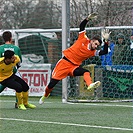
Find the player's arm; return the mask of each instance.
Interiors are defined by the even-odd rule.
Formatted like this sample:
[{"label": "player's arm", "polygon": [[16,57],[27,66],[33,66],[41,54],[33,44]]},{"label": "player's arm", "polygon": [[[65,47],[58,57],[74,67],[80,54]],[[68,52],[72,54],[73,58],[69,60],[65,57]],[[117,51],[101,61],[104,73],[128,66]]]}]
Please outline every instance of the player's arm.
[{"label": "player's arm", "polygon": [[18,55],[15,55],[15,62],[16,66],[14,66],[13,71],[13,73],[16,73],[18,68],[17,69],[17,64],[21,63],[20,62],[20,59]]},{"label": "player's arm", "polygon": [[100,50],[99,52],[99,56],[104,55],[108,53],[108,42],[104,42],[103,50]]},{"label": "player's arm", "polygon": [[109,29],[103,29],[102,31],[102,35],[104,43],[103,50],[100,50],[99,52],[99,56],[104,55],[108,53],[108,43],[109,37],[111,32],[109,32]]},{"label": "player's arm", "polygon": [[19,47],[17,50],[17,55],[19,56],[20,60],[20,62],[16,64],[18,70],[21,66],[22,61],[22,57],[21,52]]},{"label": "player's arm", "polygon": [[15,55],[15,62],[16,64],[20,62],[20,59],[18,55]]},{"label": "player's arm", "polygon": [[19,54],[18,55],[20,59],[20,61],[21,62],[17,63],[17,68],[18,70],[21,66],[22,61],[22,57],[20,49],[19,50]]},{"label": "player's arm", "polygon": [[88,22],[88,21],[89,20],[85,19],[80,23],[80,27],[78,28],[80,28],[80,32],[85,30],[85,27]]},{"label": "player's arm", "polygon": [[104,42],[104,45],[102,50],[96,50],[95,55],[95,56],[99,56],[103,55],[108,54],[108,42]]},{"label": "player's arm", "polygon": [[80,27],[80,32],[85,30],[86,25],[90,19],[91,20],[96,19],[98,14],[96,13],[92,13],[88,15],[80,24],[79,29]]}]

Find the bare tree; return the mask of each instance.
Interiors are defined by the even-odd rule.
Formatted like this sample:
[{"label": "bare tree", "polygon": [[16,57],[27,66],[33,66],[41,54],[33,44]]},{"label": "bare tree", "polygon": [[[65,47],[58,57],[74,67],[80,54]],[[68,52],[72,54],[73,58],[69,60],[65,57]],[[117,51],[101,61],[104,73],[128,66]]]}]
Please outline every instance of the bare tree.
[{"label": "bare tree", "polygon": [[117,0],[119,1],[115,0],[117,1],[113,0],[114,1],[110,0],[102,0],[104,1],[99,1],[100,5],[99,6],[100,8],[98,10],[100,16],[99,25],[100,26],[114,26],[121,25],[119,26],[126,25],[131,25],[131,19],[132,15],[131,10],[132,12],[132,6],[133,6],[130,1],[122,0],[123,1],[119,0],[121,1]]},{"label": "bare tree", "polygon": [[27,22],[29,18],[29,15],[31,11],[32,9],[33,11],[34,5],[32,0],[27,0],[29,1],[25,0],[26,1],[22,0],[17,0],[19,1],[13,0],[5,0],[3,3],[3,9],[2,11],[3,13],[2,17],[3,15],[2,20],[2,27],[3,29],[7,28],[5,29],[10,28],[21,28],[23,24]]},{"label": "bare tree", "polygon": [[92,12],[98,12],[99,15],[97,23],[94,23],[90,26],[114,26],[121,25],[119,26],[126,25],[132,25],[133,21],[132,19],[133,5],[131,2],[132,1],[122,0],[83,0],[79,2],[76,1],[78,0],[71,0],[71,20],[71,27],[78,26],[79,23],[81,18],[82,18],[86,15]]},{"label": "bare tree", "polygon": [[[61,4],[57,3],[53,0],[5,0],[0,0],[1,5],[0,8],[0,12],[1,16],[0,21],[0,25],[1,29],[24,28],[61,28]],[[93,12],[98,12],[99,15],[98,20],[90,24],[89,26],[103,26],[128,25],[132,25],[133,21],[132,18],[133,6],[130,1],[124,0],[79,0],[81,1],[74,0],[70,0],[70,27],[78,27],[82,19],[90,13]]]},{"label": "bare tree", "polygon": [[[56,14],[59,14],[60,17],[61,16],[60,11],[59,13],[57,9],[56,11],[56,9],[57,5],[52,2],[54,1],[47,2],[49,1],[40,0],[38,4],[37,4],[33,13],[31,13],[35,15],[34,16],[29,18],[31,18],[31,23],[28,24],[34,27],[45,28],[54,28],[58,25],[59,17],[56,16],[59,16]],[[59,7],[57,8],[58,10],[59,8]]]},{"label": "bare tree", "polygon": [[58,24],[56,23],[60,20],[57,19],[61,19],[61,7],[60,9],[60,13],[58,9],[59,9],[59,6],[56,10],[57,5],[52,1],[44,0],[17,0],[19,1],[13,0],[4,0],[2,6],[0,7],[3,7],[0,11],[2,13],[1,22],[1,28],[6,29],[10,29],[15,28],[13,29],[22,28],[55,28]]},{"label": "bare tree", "polygon": [[[70,10],[71,14],[70,12],[71,27],[75,27],[79,26],[79,24],[81,21],[81,19],[85,18],[88,14],[93,12],[97,12],[99,4],[98,6],[98,4],[93,1],[95,0],[85,0],[78,2],[76,1],[78,0],[71,0]],[[94,26],[94,24],[91,24],[91,26]]]}]

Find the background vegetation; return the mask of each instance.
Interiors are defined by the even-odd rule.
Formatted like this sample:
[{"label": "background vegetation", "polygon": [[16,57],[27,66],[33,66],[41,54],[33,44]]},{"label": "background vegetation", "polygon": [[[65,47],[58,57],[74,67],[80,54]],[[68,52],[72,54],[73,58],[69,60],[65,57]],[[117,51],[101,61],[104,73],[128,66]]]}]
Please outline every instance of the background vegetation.
[{"label": "background vegetation", "polygon": [[[62,0],[0,0],[1,5],[0,6],[0,16],[1,14],[0,21],[0,29],[13,29],[32,28],[43,28],[47,29],[56,28],[61,28],[61,12],[62,8],[61,6]],[[132,0],[80,0],[70,0],[70,27],[78,27],[79,24],[82,18],[86,16],[89,13],[94,12],[98,12],[99,16],[97,21],[94,25],[93,23],[92,26],[105,26],[103,25],[110,26],[120,26],[125,25],[132,26],[133,22],[133,4]]]}]

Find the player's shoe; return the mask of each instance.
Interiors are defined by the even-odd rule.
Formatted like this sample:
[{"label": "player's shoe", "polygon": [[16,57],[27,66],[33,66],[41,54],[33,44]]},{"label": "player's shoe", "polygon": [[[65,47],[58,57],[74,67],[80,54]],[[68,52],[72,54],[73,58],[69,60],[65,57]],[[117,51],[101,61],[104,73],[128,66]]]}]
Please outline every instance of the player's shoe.
[{"label": "player's shoe", "polygon": [[15,106],[15,108],[18,108],[18,103],[16,101]]},{"label": "player's shoe", "polygon": [[39,101],[39,104],[43,104],[46,97],[44,96],[42,96]]},{"label": "player's shoe", "polygon": [[27,108],[31,108],[32,109],[36,108],[36,106],[32,104],[28,103],[28,104],[24,106]]},{"label": "player's shoe", "polygon": [[45,100],[45,98],[48,98],[50,94],[46,97],[44,95],[40,98],[39,103],[39,104],[43,104]]},{"label": "player's shoe", "polygon": [[18,104],[18,109],[22,110],[26,110],[26,106],[25,108],[24,104],[20,104],[19,106]]},{"label": "player's shoe", "polygon": [[92,83],[88,86],[87,90],[92,91],[98,87],[100,86],[101,82],[99,81],[95,81],[97,82]]}]

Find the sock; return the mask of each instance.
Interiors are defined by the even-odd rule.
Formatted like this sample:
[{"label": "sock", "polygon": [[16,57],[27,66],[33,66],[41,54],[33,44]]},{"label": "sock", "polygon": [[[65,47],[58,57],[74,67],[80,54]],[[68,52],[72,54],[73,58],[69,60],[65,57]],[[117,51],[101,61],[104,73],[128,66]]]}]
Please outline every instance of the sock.
[{"label": "sock", "polygon": [[85,72],[83,76],[84,79],[88,87],[92,82],[92,80],[89,72]]},{"label": "sock", "polygon": [[51,92],[53,89],[48,89],[50,88],[46,87],[44,96],[47,97],[48,97]]},{"label": "sock", "polygon": [[16,96],[18,100],[18,105],[23,104],[23,96],[22,92],[18,92],[20,93],[16,92]]},{"label": "sock", "polygon": [[24,105],[28,105],[28,91],[26,92],[22,92],[23,96],[23,103]]}]

